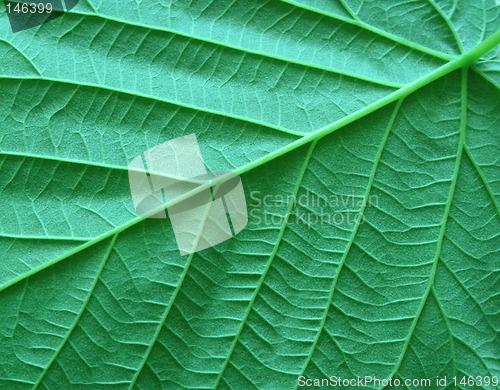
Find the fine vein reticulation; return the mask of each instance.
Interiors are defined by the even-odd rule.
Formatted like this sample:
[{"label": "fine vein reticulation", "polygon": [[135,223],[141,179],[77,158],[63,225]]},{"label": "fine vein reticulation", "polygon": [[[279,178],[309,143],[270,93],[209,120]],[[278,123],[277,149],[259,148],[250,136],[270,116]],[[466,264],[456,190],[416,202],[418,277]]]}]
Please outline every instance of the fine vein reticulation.
[{"label": "fine vein reticulation", "polygon": [[[0,76],[0,88],[7,98],[0,112],[0,202],[6,214],[0,218],[1,302],[0,387],[41,388],[113,386],[120,388],[299,388],[298,378],[374,376],[395,379],[475,376],[498,377],[498,263],[500,222],[498,164],[499,89],[492,56],[500,41],[497,5],[437,0],[370,2],[291,1],[170,4],[95,4],[88,0],[54,22],[17,35],[10,32],[6,15],[1,16],[0,49],[8,63]],[[249,199],[249,226],[233,240],[185,258],[179,256],[169,222],[135,215],[127,190],[127,162],[153,145],[196,131],[210,170],[232,170],[243,177]],[[259,203],[255,193],[270,199],[309,199],[304,203]],[[207,189],[201,186],[149,215]],[[311,196],[323,196],[329,203],[309,203]]]}]

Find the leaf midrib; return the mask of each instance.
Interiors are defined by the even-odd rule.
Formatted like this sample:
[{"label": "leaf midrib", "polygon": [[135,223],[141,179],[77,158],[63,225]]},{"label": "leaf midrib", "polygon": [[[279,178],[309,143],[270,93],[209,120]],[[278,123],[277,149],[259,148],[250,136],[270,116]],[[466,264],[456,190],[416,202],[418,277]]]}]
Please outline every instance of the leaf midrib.
[{"label": "leaf midrib", "polygon": [[[240,175],[292,151],[310,142],[318,140],[351,123],[393,102],[403,98],[430,83],[456,70],[469,65],[500,43],[500,30],[466,53],[460,56],[425,76],[401,88],[379,100],[329,125],[310,133],[287,145],[247,164],[235,169],[233,173]],[[13,285],[84,250],[109,237],[126,230],[147,218],[149,214],[153,215],[158,212],[174,205],[204,190],[206,186],[201,186],[196,189],[177,199],[158,208],[145,216],[140,216],[99,236],[92,240],[80,246],[21,275],[0,286],[0,292]]]}]

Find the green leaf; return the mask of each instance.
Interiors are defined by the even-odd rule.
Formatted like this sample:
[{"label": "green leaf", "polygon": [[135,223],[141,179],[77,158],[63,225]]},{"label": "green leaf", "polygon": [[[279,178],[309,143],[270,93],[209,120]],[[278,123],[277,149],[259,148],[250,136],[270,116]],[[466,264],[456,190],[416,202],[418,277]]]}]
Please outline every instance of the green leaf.
[{"label": "green leaf", "polygon": [[[435,378],[451,377],[500,377],[500,297],[498,293],[500,240],[500,96],[498,71],[499,9],[492,0],[479,2],[463,0],[367,1],[356,0],[218,1],[82,1],[70,13],[34,29],[12,33],[5,11],[0,18],[0,90],[3,100],[0,111],[0,388],[236,388],[297,388],[303,379],[374,377],[402,381],[401,388],[422,388],[405,380],[429,377],[433,388],[444,388]],[[129,190],[127,167],[133,158],[156,145],[195,132],[208,168],[213,171],[233,171],[241,175],[248,201],[249,225],[233,239],[189,256],[180,257],[169,220],[146,219],[135,212]],[[471,388],[467,381],[456,388]]]}]

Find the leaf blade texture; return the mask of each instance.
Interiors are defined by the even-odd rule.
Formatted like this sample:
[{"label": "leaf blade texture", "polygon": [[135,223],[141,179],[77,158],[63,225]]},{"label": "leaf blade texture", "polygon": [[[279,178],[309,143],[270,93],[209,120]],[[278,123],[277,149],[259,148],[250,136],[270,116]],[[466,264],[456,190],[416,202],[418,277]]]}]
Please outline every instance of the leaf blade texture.
[{"label": "leaf blade texture", "polygon": [[[498,70],[499,8],[494,1],[335,1],[313,0],[210,2],[108,1],[87,0],[55,20],[31,30],[12,33],[5,12],[0,18],[1,95],[0,116],[0,388],[263,388],[297,388],[299,376],[314,378],[370,376],[398,379],[500,375],[499,358],[500,147],[500,99]],[[180,257],[169,220],[146,219],[136,215],[128,187],[127,164],[136,156],[160,143],[195,132],[209,171],[233,171],[241,176],[248,202],[249,224],[239,235],[211,249]]]}]

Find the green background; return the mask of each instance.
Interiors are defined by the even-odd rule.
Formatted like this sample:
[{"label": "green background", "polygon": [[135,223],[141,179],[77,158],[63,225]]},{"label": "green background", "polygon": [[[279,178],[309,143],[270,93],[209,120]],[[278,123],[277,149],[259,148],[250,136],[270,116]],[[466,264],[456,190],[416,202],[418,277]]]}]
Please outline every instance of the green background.
[{"label": "green background", "polygon": [[[12,33],[5,11],[0,16],[0,377],[0,389],[156,388],[293,389],[300,374],[309,378],[370,376],[403,379],[499,375],[500,117],[499,7],[492,1],[400,0],[179,1],[83,0],[70,13],[34,29]],[[249,198],[249,226],[235,238],[190,256],[180,257],[169,221],[138,218],[129,191],[127,165],[134,157],[162,142],[195,132],[208,168],[214,171],[234,171],[240,174],[248,197],[253,190],[272,197],[297,197],[306,193],[358,200],[325,208],[309,204],[273,205],[259,211],[274,216],[274,224],[256,223]],[[335,215],[362,214],[355,222],[317,224],[295,223],[297,215],[315,215],[325,212]],[[376,195],[377,205],[362,201]]]}]

